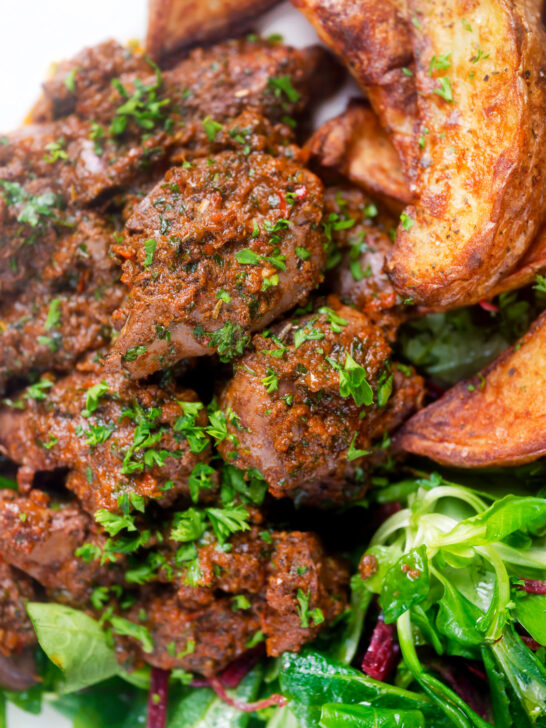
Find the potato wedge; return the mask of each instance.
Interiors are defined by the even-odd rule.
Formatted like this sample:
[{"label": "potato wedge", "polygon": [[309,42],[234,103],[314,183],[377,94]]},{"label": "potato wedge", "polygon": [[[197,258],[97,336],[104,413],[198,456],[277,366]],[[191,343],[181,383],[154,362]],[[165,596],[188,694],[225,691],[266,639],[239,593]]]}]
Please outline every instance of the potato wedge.
[{"label": "potato wedge", "polygon": [[495,288],[489,297],[505,292],[520,288],[530,284],[536,279],[537,274],[546,274],[546,226],[542,226],[534,242],[524,257],[518,264],[515,270],[508,274]]},{"label": "potato wedge", "polygon": [[149,0],[148,25],[146,43],[147,52],[154,60],[159,61],[173,53],[198,44],[218,40],[231,34],[240,35],[260,13],[276,4],[280,0]]},{"label": "potato wedge", "polygon": [[471,382],[461,382],[451,389],[439,400],[421,411],[406,423],[397,437],[397,446],[406,451],[428,457],[442,464],[460,467],[501,466],[525,463],[546,455],[546,312],[544,312],[515,347],[510,348]]},{"label": "potato wedge", "polygon": [[540,16],[542,0],[476,0],[464,4],[457,0],[408,0],[416,62],[415,71],[423,145],[420,173],[416,182],[417,202],[408,208],[387,267],[398,293],[430,307],[441,308],[470,304],[485,297],[527,251],[544,219],[545,202],[546,128],[544,121],[546,106],[544,75],[546,41]]},{"label": "potato wedge", "polygon": [[417,114],[416,89],[412,75],[413,63],[413,52],[409,25],[401,11],[402,0],[305,0],[292,0],[293,5],[301,11],[313,25],[321,38],[346,64],[368,97],[383,126],[390,136],[399,155],[405,172],[410,181],[415,173],[418,154],[416,127],[418,118]]},{"label": "potato wedge", "polygon": [[409,186],[404,175],[398,154],[389,137],[381,125],[377,116],[367,104],[355,100],[351,102],[345,112],[323,124],[313,135],[306,145],[314,161],[326,170],[335,170],[371,195],[399,208],[401,203],[408,204],[412,199]]}]

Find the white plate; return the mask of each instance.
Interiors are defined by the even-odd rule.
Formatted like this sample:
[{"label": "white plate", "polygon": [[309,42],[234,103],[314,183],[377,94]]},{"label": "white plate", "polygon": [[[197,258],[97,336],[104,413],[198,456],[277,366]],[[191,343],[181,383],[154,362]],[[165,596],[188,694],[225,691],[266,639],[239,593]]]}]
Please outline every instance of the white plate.
[{"label": "white plate", "polygon": [[[51,63],[72,56],[82,48],[112,37],[122,41],[143,37],[146,25],[146,0],[91,0],[87,2],[70,0],[0,0],[2,16],[0,27],[0,133],[9,131],[20,124],[40,92],[40,84],[47,74]],[[315,32],[303,17],[286,2],[269,12],[256,26],[264,34],[281,33],[288,43],[301,47],[318,42]],[[8,728],[70,728],[71,723],[48,707],[40,717],[34,717],[10,705],[8,709]],[[349,82],[339,89],[338,94],[321,107],[316,118],[317,124],[340,112],[345,106],[347,98],[358,93],[356,86]]]}]

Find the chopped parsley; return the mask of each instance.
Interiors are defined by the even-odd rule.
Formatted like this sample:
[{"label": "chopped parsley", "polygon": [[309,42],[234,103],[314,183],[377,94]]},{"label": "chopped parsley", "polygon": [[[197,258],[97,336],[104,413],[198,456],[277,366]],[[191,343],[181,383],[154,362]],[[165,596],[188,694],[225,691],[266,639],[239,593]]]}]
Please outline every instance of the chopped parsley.
[{"label": "chopped parsley", "polygon": [[44,155],[44,161],[47,163],[53,163],[59,160],[68,160],[68,155],[65,149],[65,141],[61,138],[55,142],[51,142],[47,144],[45,148],[47,151]]},{"label": "chopped parsley", "polygon": [[310,609],[310,592],[305,593],[301,588],[297,590],[298,612],[301,627],[305,629],[316,626],[324,622],[325,618],[321,609],[317,607],[313,609]]},{"label": "chopped parsley", "polygon": [[39,195],[32,195],[25,190],[22,186],[17,183],[4,180],[0,180],[0,184],[4,189],[4,196],[8,205],[12,205],[21,203],[25,203],[17,217],[18,222],[26,223],[35,228],[46,218],[55,218],[54,208],[60,206],[60,198],[55,194],[51,192],[46,192]]},{"label": "chopped parsley", "polygon": [[47,330],[53,329],[59,325],[61,317],[61,300],[58,298],[56,298],[51,301],[49,305],[48,312],[44,325],[44,329]]},{"label": "chopped parsley", "polygon": [[153,264],[155,251],[157,246],[157,242],[155,238],[150,238],[144,242],[145,255],[144,266],[147,269]]},{"label": "chopped parsley", "polygon": [[202,452],[209,446],[209,441],[204,428],[196,424],[198,414],[204,406],[199,402],[185,402],[179,401],[178,403],[182,409],[184,414],[178,418],[173,427],[175,433],[180,433],[188,442],[190,447],[190,451],[197,454]]},{"label": "chopped parsley", "polygon": [[435,71],[440,70],[445,70],[451,66],[451,53],[445,53],[437,56],[433,55],[429,65],[429,76],[432,76]]},{"label": "chopped parsley", "polygon": [[87,390],[85,404],[85,408],[81,411],[82,416],[86,418],[90,417],[93,412],[95,412],[99,405],[100,398],[107,394],[109,389],[109,384],[103,380],[102,381],[94,385]]},{"label": "chopped parsley", "polygon": [[304,342],[309,341],[320,340],[324,338],[325,334],[321,331],[313,327],[312,324],[318,319],[314,318],[302,327],[297,329],[294,334],[294,348],[298,349]]},{"label": "chopped parsley", "polygon": [[347,355],[343,369],[339,363],[330,357],[326,358],[329,363],[339,374],[339,383],[340,395],[344,398],[351,396],[357,406],[370,406],[373,402],[373,391],[367,380],[365,369],[356,362],[350,354]]},{"label": "chopped parsley", "polygon": [[326,316],[328,322],[333,333],[341,333],[343,327],[347,326],[348,322],[340,316],[332,309],[326,306],[318,308],[318,313]]},{"label": "chopped parsley", "polygon": [[231,504],[223,507],[214,507],[199,509],[192,507],[175,514],[170,535],[171,540],[185,543],[198,540],[205,532],[208,526],[211,526],[217,539],[220,544],[225,543],[230,536],[239,531],[245,531],[250,529],[248,522],[250,515],[243,506]]},{"label": "chopped parsley", "polygon": [[276,96],[280,98],[284,94],[290,102],[295,103],[299,101],[302,95],[293,87],[291,79],[289,75],[284,75],[277,77],[270,77],[268,81],[269,86],[273,89]]},{"label": "chopped parsley", "polygon": [[126,131],[129,119],[133,119],[140,128],[146,131],[151,131],[158,124],[165,120],[165,107],[171,103],[169,99],[160,100],[157,95],[162,83],[162,75],[158,66],[148,59],[155,73],[155,82],[146,86],[137,78],[134,82],[134,90],[131,95],[118,78],[112,79],[112,84],[125,102],[117,108],[110,127],[110,133],[114,136],[119,136]]},{"label": "chopped parsley", "polygon": [[44,401],[46,398],[46,391],[52,387],[53,387],[53,382],[47,379],[43,378],[35,383],[27,387],[25,394],[25,399],[32,399],[36,401]]},{"label": "chopped parsley", "polygon": [[188,479],[188,485],[190,492],[190,496],[193,502],[197,503],[199,499],[199,494],[202,489],[210,489],[215,487],[215,482],[213,479],[216,473],[215,469],[207,463],[197,463],[194,467]]},{"label": "chopped parsley", "polygon": [[242,354],[247,346],[250,342],[250,337],[239,324],[227,321],[221,328],[211,332],[205,332],[201,326],[197,326],[193,331],[193,335],[197,340],[207,335],[208,339],[208,346],[217,350],[221,362],[227,363],[232,359]]},{"label": "chopped parsley", "polygon": [[69,93],[75,94],[75,76],[78,70],[79,69],[75,68],[68,73],[64,79],[64,84],[66,88],[71,92]]},{"label": "chopped parsley", "polygon": [[439,77],[438,81],[440,85],[440,88],[433,89],[433,93],[437,94],[439,96],[446,101],[453,102],[453,96],[451,82],[447,77]]},{"label": "chopped parsley", "polygon": [[266,375],[261,381],[267,393],[271,393],[278,390],[278,378],[274,370],[269,367],[266,372]]},{"label": "chopped parsley", "polygon": [[357,435],[357,433],[355,433],[350,443],[347,453],[346,459],[350,462],[370,454],[371,451],[367,450],[359,449],[355,447],[355,443]]},{"label": "chopped parsley", "polygon": [[140,356],[147,352],[147,347],[144,345],[139,345],[129,348],[123,356],[124,361],[130,362],[136,360]]},{"label": "chopped parsley", "polygon": [[409,232],[413,226],[415,222],[411,217],[411,216],[404,212],[403,211],[400,217],[400,222],[403,228],[406,232]]},{"label": "chopped parsley", "polygon": [[202,122],[206,135],[208,139],[211,144],[215,140],[217,135],[223,128],[222,124],[214,120],[208,115]]},{"label": "chopped parsley", "polygon": [[117,634],[130,637],[140,642],[143,650],[146,653],[152,653],[154,649],[153,641],[148,629],[143,625],[139,625],[124,618],[116,616],[112,616],[109,620],[112,626],[113,631]]},{"label": "chopped parsley", "polygon": [[106,133],[102,127],[98,123],[93,121],[91,124],[91,130],[89,134],[89,138],[94,142],[93,149],[94,147],[94,152],[97,156],[101,156],[104,150],[103,147],[103,140],[106,135]]}]

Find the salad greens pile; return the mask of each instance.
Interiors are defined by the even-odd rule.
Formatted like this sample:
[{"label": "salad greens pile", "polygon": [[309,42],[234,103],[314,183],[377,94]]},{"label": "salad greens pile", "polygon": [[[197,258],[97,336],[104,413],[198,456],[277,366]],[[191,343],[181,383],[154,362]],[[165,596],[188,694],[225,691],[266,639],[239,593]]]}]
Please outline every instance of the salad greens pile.
[{"label": "salad greens pile", "polygon": [[[440,728],[546,728],[546,459],[524,467],[499,470],[422,472],[420,461],[408,460],[403,466],[390,460],[372,477],[374,486],[366,499],[327,519],[317,516],[317,530],[340,548],[354,567],[350,605],[333,627],[298,654],[286,653],[275,659],[261,658],[260,645],[252,651],[253,657],[208,683],[178,669],[169,674],[166,728]],[[36,655],[40,681],[25,691],[0,691],[0,728],[5,728],[8,701],[35,715],[46,702],[73,721],[74,728],[157,728],[148,707],[159,696],[149,689],[154,680],[149,668],[128,674],[118,665],[110,632],[83,612],[56,604],[30,603],[27,608],[41,646]],[[401,358],[416,365],[434,386],[445,387],[479,370],[522,333],[546,301],[546,287],[528,296],[509,294],[499,300],[494,310],[468,309],[418,318],[403,326],[398,343]],[[14,487],[10,480],[2,477],[0,487]],[[347,540],[348,523],[355,534]],[[113,625],[118,632],[127,626]]]}]

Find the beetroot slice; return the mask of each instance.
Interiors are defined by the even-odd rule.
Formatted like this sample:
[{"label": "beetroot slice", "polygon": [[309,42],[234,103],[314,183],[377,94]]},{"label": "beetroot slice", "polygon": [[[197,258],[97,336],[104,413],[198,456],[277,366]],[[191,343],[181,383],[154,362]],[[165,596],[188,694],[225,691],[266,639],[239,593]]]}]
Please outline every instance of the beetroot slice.
[{"label": "beetroot slice", "polygon": [[395,630],[394,625],[385,624],[382,614],[380,616],[372,634],[371,640],[362,662],[362,671],[370,677],[382,682],[387,679],[397,664],[399,653],[399,647],[395,639]]},{"label": "beetroot slice", "polygon": [[518,585],[520,589],[526,591],[527,593],[534,594],[542,595],[546,594],[546,581],[528,579],[524,579],[522,584]]},{"label": "beetroot slice", "polygon": [[152,666],[148,701],[147,728],[165,728],[167,716],[169,671],[163,670]]}]

